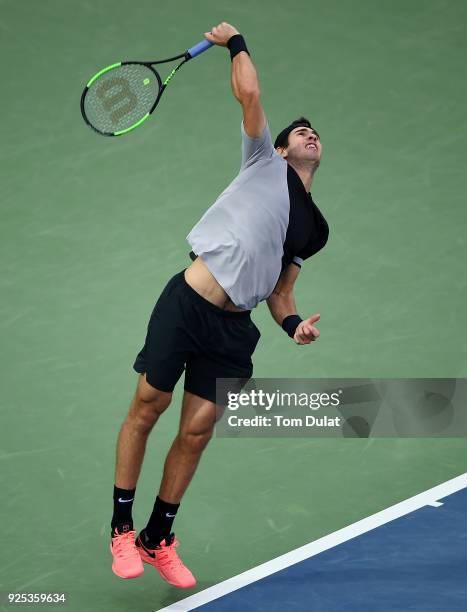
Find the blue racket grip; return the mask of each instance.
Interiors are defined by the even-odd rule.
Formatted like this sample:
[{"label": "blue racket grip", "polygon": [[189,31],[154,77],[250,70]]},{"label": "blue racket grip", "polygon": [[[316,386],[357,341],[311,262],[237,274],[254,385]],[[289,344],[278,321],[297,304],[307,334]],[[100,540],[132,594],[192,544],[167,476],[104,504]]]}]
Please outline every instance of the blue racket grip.
[{"label": "blue racket grip", "polygon": [[199,43],[187,50],[187,53],[191,56],[189,57],[193,58],[202,53],[214,45],[215,44],[207,40],[203,40],[203,41]]}]

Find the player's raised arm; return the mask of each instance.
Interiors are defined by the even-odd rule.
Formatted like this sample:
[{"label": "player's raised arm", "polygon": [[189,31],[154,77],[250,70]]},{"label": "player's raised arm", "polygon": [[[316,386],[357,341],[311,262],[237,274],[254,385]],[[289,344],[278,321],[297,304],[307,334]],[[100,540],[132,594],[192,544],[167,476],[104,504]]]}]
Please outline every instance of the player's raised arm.
[{"label": "player's raised arm", "polygon": [[260,89],[256,70],[251,60],[246,47],[245,41],[236,28],[225,22],[223,22],[204,35],[206,39],[218,45],[229,47],[232,59],[232,65],[231,82],[234,95],[242,106],[245,132],[251,139],[261,136],[266,124],[266,118],[260,100]]}]

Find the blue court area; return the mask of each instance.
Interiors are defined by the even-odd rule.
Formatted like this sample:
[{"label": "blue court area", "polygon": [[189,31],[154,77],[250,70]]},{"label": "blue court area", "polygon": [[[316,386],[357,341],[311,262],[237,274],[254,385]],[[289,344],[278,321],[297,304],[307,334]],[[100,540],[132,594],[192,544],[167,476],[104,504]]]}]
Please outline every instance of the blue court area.
[{"label": "blue court area", "polygon": [[314,612],[400,612],[411,611],[436,612],[465,612],[467,608],[467,488],[443,498],[439,507],[427,506],[299,563],[196,609],[200,611],[259,612],[309,611]]}]

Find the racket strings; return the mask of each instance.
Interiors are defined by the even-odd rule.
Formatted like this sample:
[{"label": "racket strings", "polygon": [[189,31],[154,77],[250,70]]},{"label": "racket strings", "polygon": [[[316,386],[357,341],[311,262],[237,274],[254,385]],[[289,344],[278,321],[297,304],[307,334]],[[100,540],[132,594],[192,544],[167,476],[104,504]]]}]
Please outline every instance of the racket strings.
[{"label": "racket strings", "polygon": [[157,100],[160,90],[160,84],[157,74],[150,67],[140,64],[125,63],[103,74],[91,84],[85,95],[83,106],[85,114],[90,124],[101,133],[117,133],[127,130],[142,121],[152,109]]}]

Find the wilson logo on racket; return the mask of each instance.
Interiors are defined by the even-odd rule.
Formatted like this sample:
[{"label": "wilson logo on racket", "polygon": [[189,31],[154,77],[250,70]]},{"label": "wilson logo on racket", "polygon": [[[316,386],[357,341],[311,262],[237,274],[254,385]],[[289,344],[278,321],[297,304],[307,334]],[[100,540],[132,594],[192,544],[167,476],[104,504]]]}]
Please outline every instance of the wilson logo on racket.
[{"label": "wilson logo on racket", "polygon": [[[86,123],[99,134],[107,136],[116,136],[128,133],[143,123],[153,112],[159,102],[163,92],[173,77],[183,64],[213,46],[211,42],[204,40],[181,54],[164,60],[148,62],[132,61],[119,62],[103,68],[90,79],[83,91],[81,98],[81,113]],[[184,58],[163,81],[154,66],[160,64],[173,61]]]},{"label": "wilson logo on racket", "polygon": [[114,77],[108,79],[97,88],[96,95],[101,100],[102,106],[109,114],[112,123],[117,124],[119,120],[132,111],[137,105],[137,96],[131,91],[129,81],[121,77]]}]

